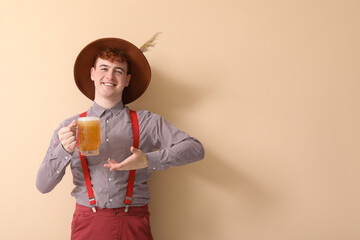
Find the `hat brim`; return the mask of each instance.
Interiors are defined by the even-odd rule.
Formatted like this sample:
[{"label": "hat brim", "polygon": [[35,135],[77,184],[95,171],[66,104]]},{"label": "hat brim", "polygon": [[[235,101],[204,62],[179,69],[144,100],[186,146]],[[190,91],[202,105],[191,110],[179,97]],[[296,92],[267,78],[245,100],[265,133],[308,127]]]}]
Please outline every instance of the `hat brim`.
[{"label": "hat brim", "polygon": [[117,38],[103,38],[94,41],[85,46],[76,59],[74,67],[74,76],[76,84],[80,91],[91,100],[94,100],[95,96],[95,88],[94,83],[91,79],[90,70],[94,65],[95,59],[100,51],[106,48],[114,48],[121,51],[129,58],[131,67],[130,71],[131,79],[129,86],[124,89],[122,99],[123,103],[127,104],[132,102],[139,98],[146,90],[151,80],[151,68],[146,58],[139,48],[125,40]]}]

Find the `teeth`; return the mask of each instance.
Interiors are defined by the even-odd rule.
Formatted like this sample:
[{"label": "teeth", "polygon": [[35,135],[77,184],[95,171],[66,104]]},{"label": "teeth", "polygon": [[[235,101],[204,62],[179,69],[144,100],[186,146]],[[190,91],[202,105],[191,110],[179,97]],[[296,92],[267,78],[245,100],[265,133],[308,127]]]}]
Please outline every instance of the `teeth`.
[{"label": "teeth", "polygon": [[104,83],[104,85],[109,86],[115,86],[115,84],[108,83]]}]

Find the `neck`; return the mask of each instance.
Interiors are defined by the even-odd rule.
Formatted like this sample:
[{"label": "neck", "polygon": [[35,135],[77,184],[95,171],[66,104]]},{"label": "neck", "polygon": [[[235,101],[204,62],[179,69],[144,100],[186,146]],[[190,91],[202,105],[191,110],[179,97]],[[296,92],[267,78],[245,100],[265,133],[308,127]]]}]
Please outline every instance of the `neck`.
[{"label": "neck", "polygon": [[95,99],[94,100],[97,104],[106,109],[110,109],[111,108],[123,100],[122,99],[121,97],[117,99],[108,99],[100,98],[95,96]]}]

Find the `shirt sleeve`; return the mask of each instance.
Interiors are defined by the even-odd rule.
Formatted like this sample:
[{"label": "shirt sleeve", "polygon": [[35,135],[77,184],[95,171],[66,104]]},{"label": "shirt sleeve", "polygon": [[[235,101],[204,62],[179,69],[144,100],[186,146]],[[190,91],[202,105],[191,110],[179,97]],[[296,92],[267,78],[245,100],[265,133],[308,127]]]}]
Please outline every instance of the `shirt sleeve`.
[{"label": "shirt sleeve", "polygon": [[156,114],[147,111],[146,117],[144,117],[145,132],[146,136],[144,137],[147,141],[151,141],[152,147],[156,150],[145,154],[148,156],[149,171],[160,170],[164,170],[170,167],[183,165],[198,161],[204,158],[204,149],[200,141],[188,135],[188,134],[169,123],[162,117]]},{"label": "shirt sleeve", "polygon": [[65,169],[69,164],[71,160],[72,154],[68,153],[63,147],[58,137],[58,133],[59,129],[63,127],[68,125],[71,121],[64,121],[54,132],[51,141],[44,159],[43,160],[38,171],[36,181],[36,186],[41,193],[47,193],[51,191],[61,180],[65,174]]}]

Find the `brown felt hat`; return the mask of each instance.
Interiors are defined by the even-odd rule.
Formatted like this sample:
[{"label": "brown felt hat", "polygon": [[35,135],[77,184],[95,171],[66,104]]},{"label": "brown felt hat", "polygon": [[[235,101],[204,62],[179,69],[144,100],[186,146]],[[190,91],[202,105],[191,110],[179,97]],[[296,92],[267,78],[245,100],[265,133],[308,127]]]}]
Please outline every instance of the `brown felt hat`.
[{"label": "brown felt hat", "polygon": [[118,38],[103,38],[94,41],[85,46],[79,54],[75,62],[74,69],[74,76],[76,84],[80,91],[91,100],[94,100],[95,96],[95,87],[93,82],[91,79],[90,70],[93,66],[96,58],[99,52],[100,51],[106,48],[110,48],[117,49],[123,52],[129,59],[131,79],[129,86],[124,89],[122,99],[123,103],[127,104],[132,102],[139,98],[146,90],[151,80],[151,68],[146,58],[140,49],[128,41]]}]

